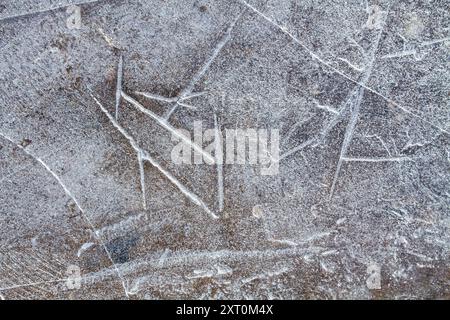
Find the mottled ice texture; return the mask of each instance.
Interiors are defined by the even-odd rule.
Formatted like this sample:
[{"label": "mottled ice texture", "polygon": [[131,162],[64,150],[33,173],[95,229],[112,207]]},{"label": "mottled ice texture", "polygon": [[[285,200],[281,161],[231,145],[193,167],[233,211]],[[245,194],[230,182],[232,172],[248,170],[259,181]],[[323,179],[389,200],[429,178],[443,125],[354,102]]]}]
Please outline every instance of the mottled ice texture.
[{"label": "mottled ice texture", "polygon": [[[450,74],[449,1],[440,1],[222,0],[61,1],[0,0],[0,298],[9,299],[150,299],[173,298],[212,299],[245,298],[280,299],[316,299],[449,298],[450,196]],[[280,129],[279,174],[264,176],[256,165],[176,165],[171,161],[172,129],[192,129],[194,121],[202,120],[204,127]],[[69,23],[74,10],[66,7],[75,4],[82,8],[80,29]],[[380,287],[372,286],[370,270],[380,268]],[[73,288],[73,273],[79,267],[82,286]],[[149,92],[150,98],[136,92]],[[167,122],[163,119],[174,108]]]}]

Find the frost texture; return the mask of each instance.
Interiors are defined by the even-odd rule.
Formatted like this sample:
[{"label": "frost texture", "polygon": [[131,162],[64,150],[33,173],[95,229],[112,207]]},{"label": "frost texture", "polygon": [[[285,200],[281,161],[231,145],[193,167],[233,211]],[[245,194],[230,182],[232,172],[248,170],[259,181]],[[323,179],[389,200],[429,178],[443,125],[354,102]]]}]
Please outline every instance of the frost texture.
[{"label": "frost texture", "polygon": [[[319,298],[324,299],[449,298],[448,278],[450,239],[450,140],[448,4],[443,1],[420,2],[392,1],[296,1],[290,0],[184,1],[29,1],[0,2],[0,264],[0,299],[93,298],[136,299],[185,298],[197,299],[238,298]],[[175,165],[170,158],[173,134],[213,160],[203,147],[186,140],[177,129],[193,130],[193,122],[201,120],[206,129],[214,129],[220,146],[220,130],[236,128],[281,129],[279,175],[263,176],[251,165]],[[70,4],[81,7],[81,28],[69,28]],[[380,289],[367,286],[373,264],[380,268]],[[80,269],[80,288],[71,285],[73,265]]]}]

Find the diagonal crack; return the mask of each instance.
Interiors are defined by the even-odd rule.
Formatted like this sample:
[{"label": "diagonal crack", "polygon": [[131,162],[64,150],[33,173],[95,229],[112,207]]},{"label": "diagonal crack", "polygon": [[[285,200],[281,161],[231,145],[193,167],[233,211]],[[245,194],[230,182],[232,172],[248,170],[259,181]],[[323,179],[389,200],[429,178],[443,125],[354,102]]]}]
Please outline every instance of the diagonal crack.
[{"label": "diagonal crack", "polygon": [[353,108],[352,109],[349,122],[346,129],[343,142],[341,148],[339,157],[330,191],[329,199],[332,199],[336,186],[336,185],[346,153],[351,142],[354,130],[359,117],[359,113],[361,108],[361,104],[365,88],[365,84],[370,77],[376,58],[376,54],[378,50],[381,38],[384,31],[384,27],[386,24],[386,20],[390,10],[387,10],[383,22],[383,27],[379,31],[370,51],[366,57],[366,67],[360,83],[364,86],[357,87],[354,91],[356,90],[355,95],[351,96],[349,105]]}]

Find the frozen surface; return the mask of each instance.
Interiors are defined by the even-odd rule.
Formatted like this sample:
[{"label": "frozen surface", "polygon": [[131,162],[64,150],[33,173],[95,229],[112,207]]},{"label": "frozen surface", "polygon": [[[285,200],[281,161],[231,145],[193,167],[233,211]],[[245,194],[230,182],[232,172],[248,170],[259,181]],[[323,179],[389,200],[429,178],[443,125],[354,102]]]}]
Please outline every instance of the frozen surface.
[{"label": "frozen surface", "polygon": [[[317,299],[450,298],[450,104],[449,1],[213,0],[154,0],[106,1],[0,0],[0,299],[156,299],[179,298],[206,299],[251,298],[274,299]],[[192,129],[194,121],[202,121],[205,128],[273,128],[281,130],[279,174],[264,176],[256,166],[224,164],[221,170],[209,165],[175,165],[171,160],[172,128]],[[76,6],[80,6],[81,24],[76,26]],[[167,123],[162,119],[176,106]],[[136,92],[151,93],[151,99]]]}]

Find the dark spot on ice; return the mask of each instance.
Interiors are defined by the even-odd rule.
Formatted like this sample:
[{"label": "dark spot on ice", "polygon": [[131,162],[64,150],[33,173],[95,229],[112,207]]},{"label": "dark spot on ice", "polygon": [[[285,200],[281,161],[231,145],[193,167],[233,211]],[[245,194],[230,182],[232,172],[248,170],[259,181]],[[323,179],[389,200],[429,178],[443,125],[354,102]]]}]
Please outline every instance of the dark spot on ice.
[{"label": "dark spot on ice", "polygon": [[136,234],[131,236],[117,238],[113,240],[106,244],[106,247],[109,252],[114,263],[124,263],[129,261],[129,253],[130,249],[136,245],[139,238]]}]

